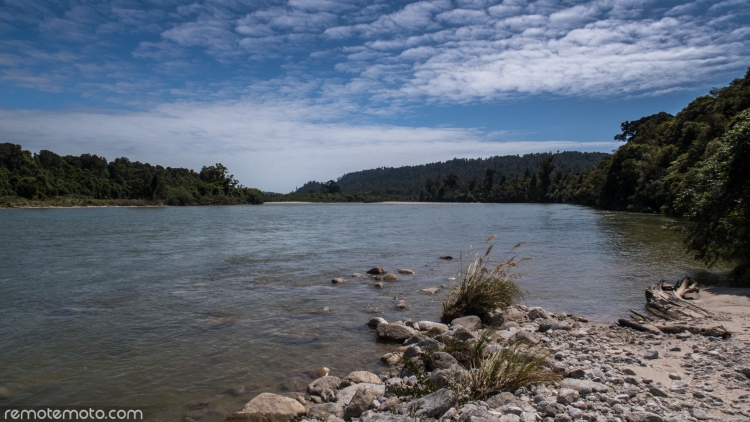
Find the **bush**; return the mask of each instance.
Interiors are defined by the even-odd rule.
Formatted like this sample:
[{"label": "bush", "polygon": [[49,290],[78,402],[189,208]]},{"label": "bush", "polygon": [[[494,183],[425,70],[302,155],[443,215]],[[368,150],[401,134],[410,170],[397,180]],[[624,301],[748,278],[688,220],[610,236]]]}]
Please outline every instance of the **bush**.
[{"label": "bush", "polygon": [[[476,315],[482,317],[498,307],[503,308],[515,303],[523,298],[523,291],[512,281],[519,276],[509,271],[527,258],[517,261],[513,257],[497,264],[494,268],[489,269],[484,265],[489,263],[489,255],[494,245],[489,246],[483,257],[477,254],[469,265],[465,273],[459,275],[460,283],[452,289],[443,305],[442,322],[447,323],[456,318],[468,315]],[[511,252],[519,247],[524,243],[518,243]],[[488,242],[496,237],[491,236]]]}]

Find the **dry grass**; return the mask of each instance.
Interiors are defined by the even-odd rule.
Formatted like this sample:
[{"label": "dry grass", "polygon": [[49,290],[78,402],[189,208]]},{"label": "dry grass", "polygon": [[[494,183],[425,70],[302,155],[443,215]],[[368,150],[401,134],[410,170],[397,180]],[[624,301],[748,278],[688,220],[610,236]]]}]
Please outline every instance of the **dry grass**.
[{"label": "dry grass", "polygon": [[[519,276],[511,271],[526,258],[516,261],[515,257],[507,258],[492,267],[486,268],[490,262],[489,255],[494,245],[493,243],[488,248],[484,255],[477,254],[464,272],[459,275],[460,282],[449,294],[443,305],[443,311],[441,321],[447,323],[455,318],[468,315],[482,316],[499,307],[504,308],[523,299],[523,291],[513,281]],[[518,243],[509,253],[520,247],[523,243]],[[488,242],[495,237],[491,236]]]},{"label": "dry grass", "polygon": [[492,332],[487,330],[474,347],[474,361],[468,366],[469,375],[465,387],[471,397],[475,399],[483,399],[503,391],[513,391],[524,386],[559,381],[561,377],[553,372],[540,366],[549,355],[546,350],[521,343],[516,343],[506,346],[487,357],[484,357],[484,349],[488,343],[488,339]]}]

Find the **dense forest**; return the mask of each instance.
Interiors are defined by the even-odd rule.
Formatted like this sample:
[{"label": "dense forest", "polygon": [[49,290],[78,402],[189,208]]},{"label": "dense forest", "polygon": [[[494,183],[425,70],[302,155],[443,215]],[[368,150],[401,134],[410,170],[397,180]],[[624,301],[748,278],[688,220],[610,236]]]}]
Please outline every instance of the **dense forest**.
[{"label": "dense forest", "polygon": [[[490,157],[485,159],[455,159],[447,161],[415,166],[408,166],[396,168],[386,167],[349,173],[342,176],[337,180],[324,183],[311,181],[296,190],[295,194],[324,193],[341,193],[355,195],[388,196],[397,196],[404,200],[433,199],[446,200],[446,198],[434,196],[425,197],[424,191],[426,184],[433,186],[444,179],[448,179],[449,190],[472,191],[486,181],[488,168],[492,171],[494,180],[517,179],[536,169],[549,154],[528,154],[521,156],[515,155]],[[566,174],[585,171],[600,162],[607,154],[601,153],[560,152],[553,154],[557,173]],[[461,200],[475,201],[481,198],[472,196]],[[457,200],[459,198],[450,196],[449,200]]]},{"label": "dense forest", "polygon": [[0,204],[9,205],[59,204],[64,205],[120,204],[147,205],[262,204],[263,196],[259,190],[244,187],[229,173],[227,168],[220,164],[205,167],[198,173],[190,169],[155,166],[145,163],[133,162],[126,158],[118,158],[111,162],[97,155],[85,154],[78,156],[61,156],[50,151],[43,150],[36,154],[23,150],[19,144],[3,143],[0,147]]}]

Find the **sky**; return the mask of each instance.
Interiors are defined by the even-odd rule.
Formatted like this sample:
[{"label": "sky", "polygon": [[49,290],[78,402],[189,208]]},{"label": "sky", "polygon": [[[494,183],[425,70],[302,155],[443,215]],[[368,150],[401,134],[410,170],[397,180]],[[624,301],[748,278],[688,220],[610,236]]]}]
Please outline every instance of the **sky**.
[{"label": "sky", "polygon": [[459,158],[569,150],[610,152],[618,147],[619,123],[663,111],[675,114],[691,100],[744,75],[750,64],[750,0],[703,1],[629,0],[432,0],[428,1],[356,0],[64,0],[0,0],[0,142],[14,142],[33,152],[45,149],[64,155],[90,153],[113,159],[121,156],[153,164],[196,169],[221,161],[244,185],[274,192],[288,192],[310,180],[329,180],[359,169],[412,165]]}]

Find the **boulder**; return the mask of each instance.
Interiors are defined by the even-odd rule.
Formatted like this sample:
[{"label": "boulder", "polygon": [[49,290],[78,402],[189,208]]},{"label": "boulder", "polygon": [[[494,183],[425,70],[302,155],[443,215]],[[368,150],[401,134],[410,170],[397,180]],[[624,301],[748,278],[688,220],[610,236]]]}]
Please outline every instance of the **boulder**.
[{"label": "boulder", "polygon": [[388,281],[397,281],[398,279],[398,278],[395,274],[389,273],[390,274],[386,274],[383,278],[383,280]]},{"label": "boulder", "polygon": [[380,378],[376,374],[366,371],[353,371],[344,378],[343,383],[348,385],[364,383],[381,384],[382,382]]},{"label": "boulder", "polygon": [[354,384],[348,387],[341,389],[338,393],[337,404],[343,408],[349,405],[350,402],[359,389],[365,389],[374,395],[374,397],[380,397],[385,395],[386,388],[383,383],[378,384],[370,383],[361,383],[359,384]]},{"label": "boulder", "polygon": [[437,369],[430,373],[429,378],[431,383],[440,388],[449,386],[459,384],[468,379],[470,373],[458,365],[445,369]]},{"label": "boulder", "polygon": [[375,275],[381,275],[386,274],[386,271],[381,267],[374,267],[367,271],[368,274]]},{"label": "boulder", "polygon": [[344,278],[339,278],[341,277],[332,279],[332,283],[335,284],[337,284],[342,283],[346,281]]},{"label": "boulder", "polygon": [[384,319],[380,317],[375,317],[370,319],[366,325],[371,328],[376,328],[381,324],[388,324],[388,322]]},{"label": "boulder", "polygon": [[380,340],[391,341],[401,343],[417,333],[416,331],[411,328],[404,325],[392,324],[382,324],[377,326],[376,332]]},{"label": "boulder", "polygon": [[330,369],[326,367],[320,367],[322,368],[318,368],[313,371],[317,378],[325,377],[325,376],[329,375],[330,371]]},{"label": "boulder", "polygon": [[341,418],[336,416],[336,415],[331,414],[325,420],[325,422],[345,422],[344,419]]},{"label": "boulder", "polygon": [[331,414],[341,419],[344,415],[343,407],[336,403],[324,403],[314,405],[308,410],[306,416],[311,419],[317,419],[315,420],[325,421]]},{"label": "boulder", "polygon": [[458,361],[454,357],[448,353],[444,352],[436,352],[429,355],[427,359],[427,366],[429,370],[443,369],[447,369],[455,365],[458,365]]},{"label": "boulder", "polygon": [[503,392],[488,398],[485,402],[492,408],[497,408],[510,403],[515,402],[516,398],[514,394],[509,392]]},{"label": "boulder", "polygon": [[381,357],[381,360],[386,364],[390,366],[392,366],[396,365],[402,361],[402,354],[397,352],[390,352],[392,353],[387,353]]},{"label": "boulder", "polygon": [[529,319],[534,320],[539,318],[545,320],[549,319],[551,318],[548,312],[544,309],[540,307],[533,307],[528,310],[528,314]]},{"label": "boulder", "polygon": [[502,326],[505,322],[505,318],[502,309],[496,309],[483,316],[483,321],[486,325],[491,326],[498,327]]},{"label": "boulder", "polygon": [[468,316],[457,318],[451,321],[451,327],[458,327],[460,326],[465,328],[470,331],[475,331],[481,328],[482,321],[479,317],[471,315],[472,316]]},{"label": "boulder", "polygon": [[402,274],[405,274],[410,275],[414,274],[414,271],[410,269],[398,269],[397,271]]},{"label": "boulder", "polygon": [[505,321],[522,322],[526,320],[526,314],[518,308],[511,306],[504,310],[503,313]]},{"label": "boulder", "polygon": [[454,331],[453,336],[453,338],[462,341],[464,341],[476,339],[476,337],[473,333],[462,326],[458,326],[458,328]]},{"label": "boulder", "polygon": [[416,325],[420,331],[424,331],[435,330],[441,332],[441,333],[449,330],[449,327],[445,324],[428,321],[419,321]]},{"label": "boulder", "polygon": [[515,332],[508,340],[510,343],[523,342],[528,344],[535,345],[539,344],[541,340],[535,334],[528,332],[524,330],[520,330]]},{"label": "boulder", "polygon": [[444,388],[433,393],[415,400],[402,404],[397,407],[399,413],[411,415],[415,417],[434,418],[438,418],[457,403],[458,398],[456,393],[452,390]]},{"label": "boulder", "polygon": [[315,395],[322,396],[322,392],[326,390],[331,390],[335,392],[339,387],[341,383],[341,379],[337,377],[333,376],[326,376],[319,378],[308,385],[307,390],[311,395]]},{"label": "boulder", "polygon": [[575,390],[567,388],[561,388],[558,393],[557,398],[557,402],[564,405],[568,405],[573,403],[577,401],[579,397],[579,392]]},{"label": "boulder", "polygon": [[350,420],[353,418],[359,418],[362,413],[363,413],[371,407],[373,402],[376,398],[376,396],[366,388],[359,388],[353,396],[345,410],[343,418],[346,420]]},{"label": "boulder", "polygon": [[305,414],[305,407],[296,400],[291,398],[269,393],[262,393],[254,398],[244,406],[241,411],[228,416],[226,420],[246,420],[254,422],[288,422],[304,414]]}]

